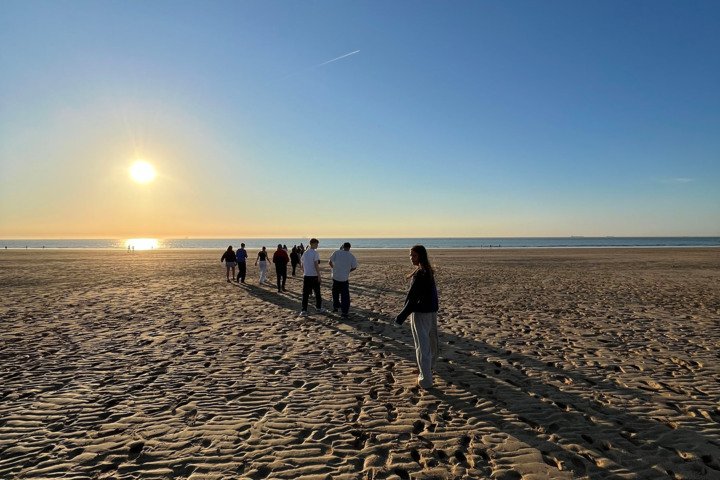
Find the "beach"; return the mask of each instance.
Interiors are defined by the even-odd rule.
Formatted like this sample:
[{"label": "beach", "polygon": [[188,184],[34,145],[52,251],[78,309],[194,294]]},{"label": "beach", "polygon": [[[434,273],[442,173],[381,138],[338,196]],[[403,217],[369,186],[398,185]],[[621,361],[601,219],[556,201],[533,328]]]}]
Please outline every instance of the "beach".
[{"label": "beach", "polygon": [[[135,478],[476,479],[720,479],[720,248],[617,249],[506,249],[430,250],[440,295],[440,353],[434,389],[417,389],[414,347],[408,323],[398,330],[389,324],[402,307],[411,266],[407,250],[352,250],[361,265],[350,277],[351,307],[349,320],[328,312],[299,319],[302,277],[289,277],[285,294],[276,292],[274,267],[269,268],[271,284],[259,287],[256,267],[248,263],[248,284],[227,283],[219,251],[197,250],[3,250],[0,259],[0,478]],[[324,306],[331,307],[328,259],[332,250],[322,250]]]}]

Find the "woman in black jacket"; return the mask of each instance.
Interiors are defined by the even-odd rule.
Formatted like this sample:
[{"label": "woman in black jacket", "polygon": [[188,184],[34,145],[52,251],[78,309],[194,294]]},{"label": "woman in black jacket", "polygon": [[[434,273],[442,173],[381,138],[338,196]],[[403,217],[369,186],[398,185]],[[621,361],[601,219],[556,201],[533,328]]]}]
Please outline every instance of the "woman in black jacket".
[{"label": "woman in black jacket", "polygon": [[417,268],[408,277],[411,281],[411,285],[406,297],[405,304],[402,310],[396,318],[394,323],[398,326],[402,324],[411,315],[411,328],[415,346],[417,364],[419,369],[418,386],[427,389],[433,386],[432,372],[438,353],[437,313],[439,304],[433,269],[429,261],[427,251],[423,245],[416,245],[411,248],[410,253],[411,262]]},{"label": "woman in black jacket", "polygon": [[236,261],[236,255],[231,246],[230,245],[226,251],[223,254],[221,258],[221,264],[224,260],[226,265],[227,282],[231,282],[230,273],[232,269],[232,278],[235,278],[235,268],[237,264]]}]

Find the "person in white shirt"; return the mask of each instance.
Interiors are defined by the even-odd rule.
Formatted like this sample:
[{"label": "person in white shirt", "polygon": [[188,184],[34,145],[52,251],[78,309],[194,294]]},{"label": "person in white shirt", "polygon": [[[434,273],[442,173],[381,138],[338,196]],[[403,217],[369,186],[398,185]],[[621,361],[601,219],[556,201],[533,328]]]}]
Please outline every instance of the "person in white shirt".
[{"label": "person in white shirt", "polygon": [[322,306],[322,301],[320,289],[321,280],[320,271],[320,258],[317,249],[319,242],[316,238],[310,239],[310,247],[302,254],[301,262],[304,272],[303,280],[302,309],[299,316],[308,316],[307,309],[310,292],[313,290],[316,302],[316,308],[319,313],[324,313],[325,309]]},{"label": "person in white shirt", "polygon": [[348,319],[349,313],[350,300],[349,285],[349,278],[350,272],[354,271],[358,266],[356,258],[350,251],[351,245],[349,242],[345,242],[340,250],[334,252],[330,257],[329,264],[332,269],[332,273],[333,283],[332,288],[333,310],[336,313],[340,307],[341,311],[341,316]]}]

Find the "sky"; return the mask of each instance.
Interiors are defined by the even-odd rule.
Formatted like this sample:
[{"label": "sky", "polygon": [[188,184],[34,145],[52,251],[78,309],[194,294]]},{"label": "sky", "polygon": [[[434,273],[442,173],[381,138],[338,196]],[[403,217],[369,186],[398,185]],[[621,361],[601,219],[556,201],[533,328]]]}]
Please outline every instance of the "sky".
[{"label": "sky", "polygon": [[[127,1],[3,0],[0,11],[0,238],[158,238],[311,237],[685,236],[720,236],[720,2],[715,0],[501,1]],[[146,185],[133,181],[128,170],[138,158],[153,164],[158,176]]]}]

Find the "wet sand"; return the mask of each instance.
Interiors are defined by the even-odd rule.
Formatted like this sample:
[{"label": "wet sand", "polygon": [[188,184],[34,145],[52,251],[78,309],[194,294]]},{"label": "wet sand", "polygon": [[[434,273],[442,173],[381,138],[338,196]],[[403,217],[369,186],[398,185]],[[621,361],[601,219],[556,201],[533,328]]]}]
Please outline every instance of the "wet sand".
[{"label": "wet sand", "polygon": [[[516,250],[430,251],[436,267],[441,299],[440,326],[441,353],[434,389],[418,391],[410,326],[397,330],[388,325],[402,305],[410,266],[407,251],[354,251],[361,265],[351,278],[351,319],[320,313],[299,319],[301,278],[289,278],[287,293],[278,294],[274,285],[258,286],[257,267],[249,266],[249,285],[227,284],[220,251],[0,251],[0,478],[291,478],[324,479],[388,478],[599,479],[720,479],[720,249],[560,249]],[[322,294],[328,306],[330,288],[327,269]],[[331,251],[320,250],[324,265]]]}]

